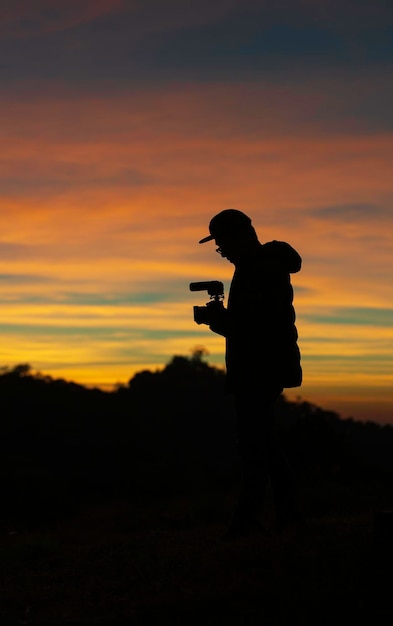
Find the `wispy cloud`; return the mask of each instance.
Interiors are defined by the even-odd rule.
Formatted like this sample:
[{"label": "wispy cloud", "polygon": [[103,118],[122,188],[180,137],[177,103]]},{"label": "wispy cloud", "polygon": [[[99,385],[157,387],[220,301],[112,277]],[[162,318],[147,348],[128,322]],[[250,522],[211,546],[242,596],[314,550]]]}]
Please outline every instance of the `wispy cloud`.
[{"label": "wispy cloud", "polygon": [[126,6],[124,0],[36,0],[32,3],[17,4],[11,0],[3,0],[0,12],[1,24],[0,32],[10,38],[31,38],[70,29],[108,14]]},{"label": "wispy cloud", "polygon": [[7,81],[24,80],[28,74],[33,80],[44,77],[51,81],[60,74],[64,80],[92,84],[95,80],[149,83],[167,81],[212,80],[268,76],[274,79],[277,73],[288,72],[293,75],[345,70],[363,72],[365,68],[390,67],[392,61],[391,12],[382,0],[374,2],[308,2],[301,0],[286,1],[223,0],[194,2],[174,0],[146,0],[142,3],[131,0],[42,0],[21,6],[7,0],[2,11],[3,40],[0,48],[8,61],[2,68],[2,78]]},{"label": "wispy cloud", "polygon": [[324,307],[319,313],[309,314],[304,314],[303,318],[315,324],[331,325],[371,326],[393,328],[393,308],[387,309],[382,308],[358,307],[338,307],[331,309]]},{"label": "wispy cloud", "polygon": [[6,285],[17,285],[40,284],[38,285],[46,284],[53,281],[47,276],[42,275],[26,274],[0,274],[0,287]]},{"label": "wispy cloud", "polygon": [[358,222],[359,220],[364,221],[377,220],[381,218],[390,220],[392,217],[392,213],[391,206],[380,206],[364,203],[355,203],[357,204],[339,205],[324,207],[319,207],[315,209],[311,209],[309,213],[311,216],[325,220],[330,220],[334,221],[338,219],[342,222]]}]

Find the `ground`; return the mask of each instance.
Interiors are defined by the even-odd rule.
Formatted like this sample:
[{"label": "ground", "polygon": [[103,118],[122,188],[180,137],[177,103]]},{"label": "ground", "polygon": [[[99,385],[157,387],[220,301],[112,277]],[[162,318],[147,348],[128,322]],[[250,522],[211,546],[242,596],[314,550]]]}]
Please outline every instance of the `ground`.
[{"label": "ground", "polygon": [[[92,505],[49,523],[41,523],[32,528],[4,527],[1,537],[1,626],[102,626],[158,624],[162,626],[247,626],[304,623],[320,626],[370,619],[374,625],[388,623],[390,612],[393,549],[388,539],[378,544],[373,533],[373,508],[379,503],[386,505],[390,495],[378,485],[366,485],[362,506],[349,506],[355,490],[336,483],[338,507],[322,506],[324,490],[315,497],[314,514],[309,513],[307,530],[268,536],[260,536],[229,543],[222,540],[232,494],[213,494],[185,497],[153,499],[133,503],[121,500]],[[347,494],[347,507],[343,505]]]}]

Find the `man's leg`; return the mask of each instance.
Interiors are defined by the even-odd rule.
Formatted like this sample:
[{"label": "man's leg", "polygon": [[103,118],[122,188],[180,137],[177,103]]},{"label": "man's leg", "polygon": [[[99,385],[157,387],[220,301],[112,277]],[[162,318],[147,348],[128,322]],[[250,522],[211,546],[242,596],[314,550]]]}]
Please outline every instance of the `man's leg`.
[{"label": "man's leg", "polygon": [[235,535],[245,533],[257,525],[257,516],[264,497],[270,470],[271,457],[277,460],[277,454],[272,455],[272,432],[274,416],[274,405],[282,390],[278,388],[266,390],[247,390],[235,394],[236,428],[238,447],[241,464],[242,478],[241,489],[238,501],[229,531]]},{"label": "man's leg", "polygon": [[268,454],[269,458],[268,464],[269,468],[268,471],[270,478],[273,492],[275,509],[275,528],[279,530],[283,529],[297,520],[297,508],[295,500],[295,495],[293,475],[287,458],[284,452],[276,431],[276,425],[272,422],[272,428],[270,433]]}]

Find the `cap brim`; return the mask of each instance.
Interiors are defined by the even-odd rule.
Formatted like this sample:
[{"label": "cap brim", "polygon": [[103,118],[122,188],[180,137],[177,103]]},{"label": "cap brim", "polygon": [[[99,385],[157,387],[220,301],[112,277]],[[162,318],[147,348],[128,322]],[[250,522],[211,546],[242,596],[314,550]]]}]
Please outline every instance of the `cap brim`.
[{"label": "cap brim", "polygon": [[213,240],[215,238],[211,235],[208,236],[204,238],[199,241],[200,244]]}]

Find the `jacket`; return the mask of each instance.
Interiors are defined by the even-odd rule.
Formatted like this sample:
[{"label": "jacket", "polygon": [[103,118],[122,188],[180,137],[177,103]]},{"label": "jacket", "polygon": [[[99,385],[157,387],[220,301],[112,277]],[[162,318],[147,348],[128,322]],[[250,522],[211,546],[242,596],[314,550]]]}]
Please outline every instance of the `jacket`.
[{"label": "jacket", "polygon": [[218,312],[209,329],[226,337],[227,389],[233,393],[250,385],[262,388],[274,385],[284,388],[300,386],[302,381],[301,357],[297,342],[298,335],[295,323],[296,317],[293,305],[293,290],[289,274],[298,272],[301,267],[301,256],[286,242],[272,241],[264,244],[260,244],[256,254],[236,266],[230,288],[227,307]]}]

